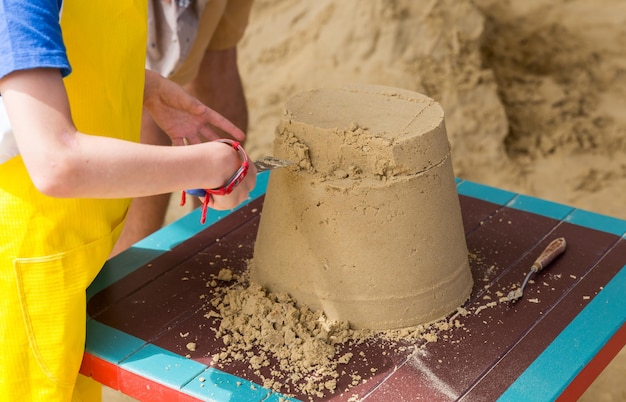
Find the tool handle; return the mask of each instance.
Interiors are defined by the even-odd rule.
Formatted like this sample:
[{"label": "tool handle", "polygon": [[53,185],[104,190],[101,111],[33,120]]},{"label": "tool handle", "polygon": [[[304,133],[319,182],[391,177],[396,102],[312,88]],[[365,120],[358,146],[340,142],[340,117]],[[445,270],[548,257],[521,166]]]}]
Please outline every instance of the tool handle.
[{"label": "tool handle", "polygon": [[539,272],[565,251],[566,247],[566,240],[562,237],[554,240],[548,245],[535,261],[532,266],[532,268],[535,272]]}]

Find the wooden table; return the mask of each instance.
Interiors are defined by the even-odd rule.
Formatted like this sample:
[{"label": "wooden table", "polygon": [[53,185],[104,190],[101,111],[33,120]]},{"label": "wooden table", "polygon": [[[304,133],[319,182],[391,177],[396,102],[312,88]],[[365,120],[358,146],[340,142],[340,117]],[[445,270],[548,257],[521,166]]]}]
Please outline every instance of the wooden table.
[{"label": "wooden table", "polygon": [[[345,368],[346,372],[360,372],[366,381],[344,394],[328,395],[318,400],[346,401],[355,396],[365,401],[461,400],[544,401],[557,399],[576,400],[626,343],[626,221],[466,181],[456,180],[475,285],[470,300],[463,306],[469,314],[457,317],[461,325],[450,330],[439,341],[424,344],[421,354],[385,349],[384,342],[373,341],[360,346],[361,359],[352,359]],[[231,213],[210,212],[206,226],[200,225],[198,209],[108,262],[88,290],[87,344],[81,372],[108,386],[144,401],[280,401],[284,396],[259,386],[260,378],[244,364],[228,364],[219,370],[211,366],[211,357],[223,344],[208,327],[220,324],[203,316],[212,308],[205,297],[207,277],[218,272],[224,259],[233,271],[243,271],[252,254],[268,173],[261,174],[250,202]],[[557,237],[566,237],[568,250],[546,270],[538,274],[518,303],[492,303],[521,281],[546,243]],[[351,379],[340,376],[338,389],[343,390]],[[185,345],[192,340],[199,346],[190,352]],[[293,400],[309,398],[297,394]]]}]

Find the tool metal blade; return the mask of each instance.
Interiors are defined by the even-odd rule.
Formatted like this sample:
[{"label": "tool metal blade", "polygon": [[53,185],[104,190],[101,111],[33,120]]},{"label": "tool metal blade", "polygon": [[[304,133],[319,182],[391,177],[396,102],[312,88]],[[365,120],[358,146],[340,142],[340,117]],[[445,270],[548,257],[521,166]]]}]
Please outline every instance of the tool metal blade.
[{"label": "tool metal blade", "polygon": [[266,156],[254,161],[256,167],[258,172],[261,172],[277,168],[287,167],[295,162],[279,159],[272,156]]}]

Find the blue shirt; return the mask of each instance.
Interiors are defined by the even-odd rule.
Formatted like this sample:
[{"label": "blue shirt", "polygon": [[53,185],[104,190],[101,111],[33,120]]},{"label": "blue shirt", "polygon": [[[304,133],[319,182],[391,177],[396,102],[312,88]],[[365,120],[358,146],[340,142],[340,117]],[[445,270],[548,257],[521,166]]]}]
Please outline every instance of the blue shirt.
[{"label": "blue shirt", "polygon": [[60,16],[62,5],[62,0],[0,0],[0,78],[14,71],[36,68],[58,68],[63,76],[67,76],[71,71],[62,36],[60,24]]}]

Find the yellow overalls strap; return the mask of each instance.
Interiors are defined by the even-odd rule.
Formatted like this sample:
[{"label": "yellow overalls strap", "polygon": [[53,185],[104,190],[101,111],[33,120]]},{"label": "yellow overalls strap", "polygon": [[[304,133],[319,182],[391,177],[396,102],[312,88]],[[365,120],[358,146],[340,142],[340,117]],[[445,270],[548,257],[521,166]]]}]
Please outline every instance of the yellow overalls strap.
[{"label": "yellow overalls strap", "polygon": [[[20,156],[0,164],[0,335],[3,343],[0,353],[0,401],[70,401],[72,397],[84,349],[86,312],[85,290],[104,263],[118,236],[129,204],[129,200],[59,199],[44,196],[33,186]],[[63,35],[73,72],[65,80],[74,121],[79,130],[86,133],[139,141],[142,104],[146,38],[147,5],[145,0],[65,0],[61,20]]]}]

